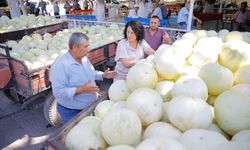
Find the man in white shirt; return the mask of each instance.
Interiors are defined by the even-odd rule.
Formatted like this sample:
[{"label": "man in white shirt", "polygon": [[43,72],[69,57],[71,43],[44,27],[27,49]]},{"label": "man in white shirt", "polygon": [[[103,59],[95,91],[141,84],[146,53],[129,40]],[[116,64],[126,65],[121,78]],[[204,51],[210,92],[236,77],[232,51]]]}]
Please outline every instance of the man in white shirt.
[{"label": "man in white shirt", "polygon": [[151,0],[142,0],[139,2],[139,6],[138,15],[140,18],[148,18],[150,13],[150,11],[151,13],[153,8]]},{"label": "man in white shirt", "polygon": [[153,4],[153,9],[151,14],[150,12],[150,16],[157,16],[160,18],[158,19],[163,19],[162,14],[162,12],[159,6],[159,3],[155,0],[151,3]]},{"label": "man in white shirt", "polygon": [[128,17],[133,18],[138,18],[139,17],[138,14],[139,5],[137,4],[135,4],[133,9],[130,9],[129,12]]},{"label": "man in white shirt", "polygon": [[[187,1],[184,5],[180,10],[178,14],[177,20],[178,28],[183,29],[187,29],[188,17],[189,13],[190,1]],[[200,24],[202,24],[202,21],[196,17],[195,16],[191,17],[198,22]]]},{"label": "man in white shirt", "polygon": [[105,19],[105,4],[104,0],[96,0],[96,15],[95,13],[97,21],[104,21]]},{"label": "man in white shirt", "polygon": [[189,10],[188,12],[189,4],[189,2],[186,2],[186,3],[180,10],[178,14],[177,21],[178,27],[182,29],[187,29],[188,17]]}]

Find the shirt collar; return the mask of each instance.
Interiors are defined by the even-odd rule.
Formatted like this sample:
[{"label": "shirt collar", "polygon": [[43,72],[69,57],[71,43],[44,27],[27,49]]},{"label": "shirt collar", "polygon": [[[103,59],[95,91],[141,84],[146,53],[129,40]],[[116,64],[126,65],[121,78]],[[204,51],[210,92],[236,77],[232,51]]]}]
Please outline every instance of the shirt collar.
[{"label": "shirt collar", "polygon": [[[149,28],[148,26],[146,31],[149,33],[150,33],[150,26]],[[156,33],[157,31],[158,33],[159,29],[158,27]]]},{"label": "shirt collar", "polygon": [[68,62],[70,65],[76,64],[80,65],[79,64],[73,57],[70,53],[69,50],[66,54],[66,58]]},{"label": "shirt collar", "polygon": [[137,47],[136,48],[132,48],[130,45],[128,40],[126,38],[126,43],[128,47],[134,50],[137,50],[139,46],[140,41],[137,42]]}]

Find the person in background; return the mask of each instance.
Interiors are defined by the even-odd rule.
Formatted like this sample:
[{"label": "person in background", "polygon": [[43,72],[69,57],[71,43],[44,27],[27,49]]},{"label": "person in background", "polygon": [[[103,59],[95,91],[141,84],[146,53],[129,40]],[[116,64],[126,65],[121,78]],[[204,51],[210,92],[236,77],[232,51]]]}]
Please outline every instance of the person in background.
[{"label": "person in background", "polygon": [[40,5],[41,7],[42,15],[45,16],[43,15],[47,15],[46,2],[42,0],[41,1]]},{"label": "person in background", "polygon": [[96,4],[95,9],[94,9],[97,21],[105,21],[105,4],[104,0],[96,0]]},{"label": "person in background", "polygon": [[141,18],[148,18],[153,9],[152,3],[151,0],[140,0],[139,5],[138,16]]},{"label": "person in background", "polygon": [[241,5],[240,9],[234,14],[232,18],[233,18],[234,26],[234,30],[245,31],[250,32],[250,11],[249,11],[245,8],[247,8],[247,2],[242,2]]},{"label": "person in background", "polygon": [[120,8],[121,16],[125,17],[128,16],[129,10],[129,9],[126,5],[122,5]]},{"label": "person in background", "polygon": [[60,12],[58,4],[57,0],[56,3],[55,1],[53,7],[54,15],[56,18],[60,18],[60,13],[59,15]]},{"label": "person in background", "polygon": [[74,0],[73,3],[73,10],[80,10],[80,6],[78,2],[78,0]]},{"label": "person in background", "polygon": [[[189,13],[190,1],[187,1],[185,4],[180,10],[177,17],[177,22],[178,28],[183,29],[187,29],[188,17]],[[196,17],[194,15],[193,18],[195,20],[200,24],[202,24],[202,21]]]},{"label": "person in background", "polygon": [[211,13],[215,12],[214,6],[214,2],[216,1],[210,0],[206,0],[205,3],[204,8],[204,12],[207,13]]},{"label": "person in background", "polygon": [[150,20],[150,24],[149,28],[145,29],[144,33],[145,35],[144,40],[149,44],[152,49],[157,50],[162,43],[164,39],[164,41],[165,43],[170,45],[172,42],[170,36],[162,29],[158,28],[160,24],[160,20],[158,16],[152,16]]},{"label": "person in background", "polygon": [[167,8],[164,4],[164,1],[162,1],[164,0],[160,1],[159,5],[160,4],[159,8],[160,7],[162,14],[163,19],[168,19],[168,12]]},{"label": "person in background", "polygon": [[136,2],[133,0],[128,0],[128,7],[129,9],[133,9],[134,7],[135,4],[136,6]]},{"label": "person in background", "polygon": [[34,4],[29,2],[29,0],[25,0],[25,1],[24,5],[28,14],[34,14],[35,12],[35,5]]},{"label": "person in background", "polygon": [[65,13],[66,15],[70,13],[69,12],[71,8],[72,7],[68,1],[69,0],[66,0],[64,5]]},{"label": "person in background", "polygon": [[193,13],[195,14],[203,12],[204,9],[202,0],[198,0],[195,4],[194,6]]},{"label": "person in background", "polygon": [[140,22],[136,21],[129,21],[131,22],[127,22],[124,31],[124,39],[120,40],[117,46],[116,57],[115,55],[115,60],[117,63],[115,67],[116,73],[117,71],[117,75],[114,79],[114,81],[121,80],[126,80],[127,74],[130,68],[134,65],[141,59],[145,58],[145,56],[154,54],[155,52],[148,44],[144,39],[144,27]]},{"label": "person in background", "polygon": [[34,12],[35,16],[38,16],[40,11],[39,7],[39,3],[37,3],[37,5],[35,7]]},{"label": "person in background", "polygon": [[133,18],[138,18],[138,13],[139,5],[137,4],[135,4],[133,9],[130,9],[129,12],[128,17]]},{"label": "person in background", "polygon": [[83,2],[83,9],[86,10],[88,9],[88,2],[89,1],[85,0]]},{"label": "person in background", "polygon": [[93,1],[92,0],[88,0],[88,9],[93,10]]},{"label": "person in background", "polygon": [[[203,6],[203,2],[200,0],[199,0],[195,3],[193,11],[193,17],[194,15],[197,19],[197,14],[202,13],[204,8]],[[193,23],[194,26],[196,26],[196,29],[201,29],[201,24],[196,20],[194,20]]]},{"label": "person in background", "polygon": [[155,0],[151,3],[153,4],[153,9],[151,13],[150,12],[150,17],[153,16],[157,16],[160,18],[158,19],[163,19],[161,10],[159,6],[159,3]]},{"label": "person in background", "polygon": [[63,122],[66,123],[72,118],[76,115],[82,110],[89,108],[97,98],[97,92],[99,91],[99,87],[96,85],[95,80],[103,80],[103,78],[112,78],[117,75],[115,71],[104,71],[106,72],[96,71],[94,68],[87,57],[86,57],[90,51],[89,46],[89,40],[88,36],[83,33],[79,32],[74,32],[71,36],[68,43],[69,47],[69,51],[55,61],[51,68],[51,77],[52,91],[57,101],[57,110]]}]

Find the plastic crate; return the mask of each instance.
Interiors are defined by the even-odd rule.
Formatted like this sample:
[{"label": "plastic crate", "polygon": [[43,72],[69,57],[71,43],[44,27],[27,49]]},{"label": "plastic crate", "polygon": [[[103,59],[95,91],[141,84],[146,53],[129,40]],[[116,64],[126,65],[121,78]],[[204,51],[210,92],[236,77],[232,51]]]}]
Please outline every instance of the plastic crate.
[{"label": "plastic crate", "polygon": [[87,20],[96,21],[96,16],[92,15],[67,15],[67,19],[74,19],[83,20]]},{"label": "plastic crate", "polygon": [[165,27],[169,26],[169,20],[167,19],[161,19],[160,22],[160,27]]},{"label": "plastic crate", "polygon": [[150,18],[139,18],[139,20],[137,21],[139,21],[144,25],[149,26]]},{"label": "plastic crate", "polygon": [[140,22],[144,25],[149,25],[149,23],[150,19],[148,18],[135,18],[125,17],[124,20],[125,24],[126,23],[130,21],[135,20]]},{"label": "plastic crate", "polygon": [[80,22],[76,22],[76,20],[83,20],[94,21],[98,20],[96,18],[96,16],[92,15],[67,15],[66,18],[67,16],[68,24],[72,26],[75,26],[80,27],[85,25]]},{"label": "plastic crate", "polygon": [[135,18],[125,17],[124,20],[125,24],[126,23],[133,20],[137,20],[138,22],[139,18]]}]

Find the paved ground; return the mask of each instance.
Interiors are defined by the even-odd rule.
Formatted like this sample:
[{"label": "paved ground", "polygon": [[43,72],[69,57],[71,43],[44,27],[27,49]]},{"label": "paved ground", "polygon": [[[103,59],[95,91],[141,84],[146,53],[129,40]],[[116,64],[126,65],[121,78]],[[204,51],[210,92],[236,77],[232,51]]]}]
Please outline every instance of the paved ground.
[{"label": "paved ground", "polygon": [[[48,127],[48,124],[43,115],[43,107],[44,99],[40,98],[36,100],[28,106],[22,109],[22,105],[14,102],[9,99],[3,92],[0,92],[0,149],[9,150],[38,150],[42,149],[43,143],[49,136],[52,133],[59,129],[52,126]],[[100,84],[100,89],[107,91],[108,87],[113,82],[110,80],[106,80]]]},{"label": "paved ground", "polygon": [[35,105],[32,104],[30,107],[22,109],[21,105],[10,100],[1,92],[0,95],[0,115],[1,113],[0,120],[0,149],[12,150],[19,149],[27,150],[42,149],[42,142],[46,140],[49,134],[57,130],[56,128],[52,127],[47,128],[47,123],[43,116],[43,111],[42,107],[43,101],[40,99],[36,100]]}]

